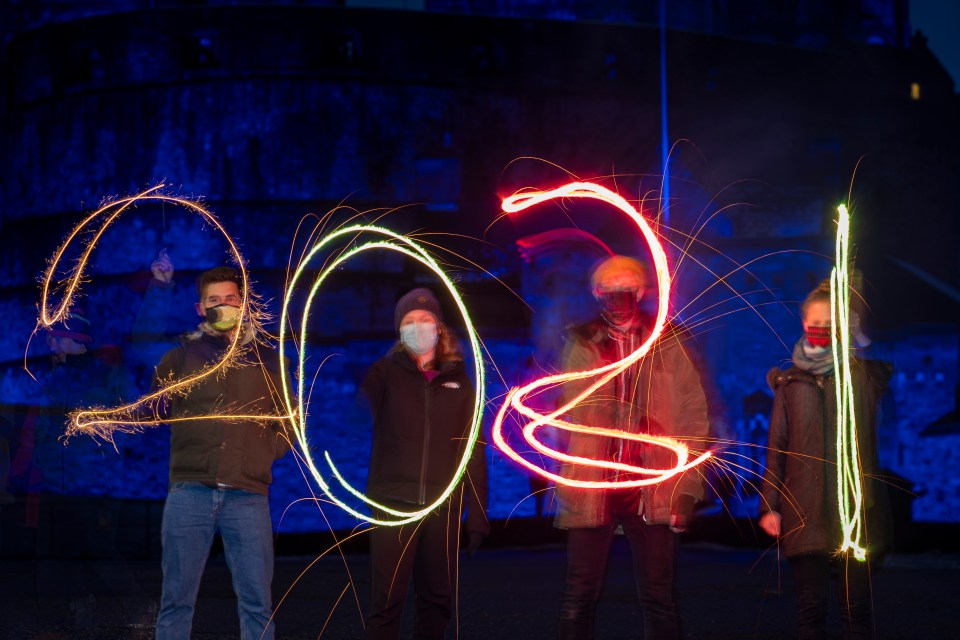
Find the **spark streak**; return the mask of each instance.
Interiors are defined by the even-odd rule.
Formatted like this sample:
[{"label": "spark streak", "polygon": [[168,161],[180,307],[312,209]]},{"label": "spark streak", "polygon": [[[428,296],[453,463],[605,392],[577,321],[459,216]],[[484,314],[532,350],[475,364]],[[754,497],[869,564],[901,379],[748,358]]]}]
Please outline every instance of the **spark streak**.
[{"label": "spark streak", "polygon": [[[178,205],[198,214],[208,223],[219,231],[227,241],[233,260],[241,274],[244,294],[241,306],[240,325],[259,330],[262,313],[259,304],[251,292],[243,258],[237,246],[213,213],[196,201],[161,193],[164,184],[159,184],[138,194],[106,203],[89,215],[73,229],[52,258],[42,278],[40,312],[35,332],[65,319],[84,279],[84,273],[94,249],[112,223],[123,213],[141,203],[153,201]],[[180,421],[202,419],[207,416],[160,419],[156,414],[156,407],[163,397],[171,393],[183,394],[200,380],[223,371],[235,363],[243,331],[237,330],[234,334],[222,359],[193,375],[177,380],[171,380],[161,388],[131,403],[112,408],[82,409],[69,413],[66,437],[83,433],[112,443],[114,432],[139,432],[143,427]],[[92,234],[82,242],[81,254],[72,268],[67,269],[64,279],[57,279],[58,270],[70,245],[88,233]],[[287,420],[290,416],[229,414],[215,417],[233,420]],[[52,303],[53,294],[60,294],[60,303]],[[153,414],[154,419],[145,418]]]},{"label": "spark streak", "polygon": [[849,243],[849,214],[845,205],[839,205],[838,210],[838,227],[836,245],[836,264],[831,273],[831,304],[832,324],[839,329],[831,333],[837,411],[836,453],[838,480],[837,484],[839,513],[842,536],[840,552],[852,551],[857,560],[865,560],[866,550],[862,543],[864,528],[862,507],[863,496],[854,404],[854,396],[850,362],[851,344],[849,326],[850,289],[848,263]]},{"label": "spark streak", "polygon": [[[349,248],[327,263],[310,288],[302,316],[299,335],[298,373],[296,398],[291,397],[286,370],[282,368],[284,398],[290,414],[295,415],[294,430],[306,463],[315,481],[329,498],[342,509],[358,518],[374,524],[397,526],[417,521],[435,509],[449,498],[464,474],[480,431],[483,391],[485,385],[483,359],[477,334],[465,305],[456,287],[429,252],[411,239],[383,227],[356,225],[338,229],[319,240],[300,262],[286,288],[281,316],[279,346],[281,361],[285,354],[291,301],[297,283],[310,260],[319,252],[344,236],[354,236],[349,241]],[[334,463],[329,451],[324,451],[324,457],[334,477],[345,490],[366,504],[393,516],[397,519],[382,519],[373,517],[357,510],[335,495],[315,464],[306,438],[307,416],[305,401],[309,393],[305,386],[305,349],[310,308],[320,288],[328,276],[342,263],[361,252],[376,249],[397,251],[427,267],[443,282],[453,298],[464,320],[472,351],[477,385],[473,416],[464,453],[449,484],[436,501],[420,509],[408,511],[398,510],[376,502],[348,482]],[[354,245],[356,238],[365,233],[372,233],[388,238]]]},{"label": "spark streak", "polygon": [[[183,394],[203,378],[223,371],[236,362],[243,331],[235,331],[223,358],[194,375],[178,380],[170,380],[161,388],[131,403],[113,408],[80,409],[70,414],[66,437],[83,433],[112,442],[114,432],[137,432],[146,426],[215,418],[233,420],[276,420],[289,421],[313,478],[331,500],[347,512],[370,523],[384,525],[403,525],[418,520],[448,499],[464,474],[480,431],[483,391],[485,384],[480,342],[465,305],[453,283],[429,252],[411,239],[381,227],[353,225],[339,229],[321,238],[301,261],[286,288],[279,335],[279,354],[284,403],[289,412],[284,415],[255,415],[225,414],[160,419],[155,409],[166,395],[173,393]],[[343,488],[365,503],[398,518],[394,520],[377,519],[358,511],[334,495],[312,459],[306,437],[306,398],[310,393],[305,387],[304,365],[308,318],[311,306],[324,280],[342,263],[360,252],[375,249],[397,251],[422,264],[436,274],[448,289],[464,319],[474,359],[477,388],[472,421],[464,454],[449,485],[434,503],[413,511],[397,510],[371,500],[346,480],[326,450],[323,455],[334,476]],[[240,325],[259,330],[263,312],[251,291],[243,258],[235,243],[215,216],[197,201],[161,194],[162,184],[135,195],[107,203],[88,216],[71,232],[52,258],[44,275],[37,330],[63,321],[77,293],[92,252],[110,225],[125,211],[139,203],[153,201],[177,204],[199,214],[223,235],[242,277],[244,296],[241,306]],[[299,354],[296,398],[292,394],[288,372],[283,365],[289,319],[289,306],[297,283],[311,258],[337,240],[349,235],[355,236],[348,243],[349,248],[328,263],[310,287],[299,333]],[[64,278],[57,280],[58,269],[70,245],[85,233],[93,233],[83,244],[80,257]],[[386,240],[356,244],[354,240],[365,232],[385,236]],[[55,292],[62,297],[57,305],[50,302]]]},{"label": "spark streak", "polygon": [[[641,214],[623,197],[597,184],[586,182],[574,182],[550,191],[535,190],[517,193],[503,200],[502,209],[508,213],[517,213],[537,204],[560,198],[581,198],[596,199],[614,206],[633,220],[637,224],[651,251],[657,278],[659,298],[655,324],[648,339],[635,351],[623,359],[595,369],[548,376],[509,391],[497,415],[492,431],[495,443],[507,456],[528,469],[559,484],[590,489],[625,488],[657,484],[694,467],[710,457],[710,451],[705,452],[691,460],[688,446],[674,439],[574,423],[559,418],[645,356],[663,332],[667,319],[671,281],[665,253],[655,234]],[[537,438],[537,430],[544,426],[550,426],[566,431],[627,439],[669,449],[678,457],[675,466],[668,469],[652,469],[628,464],[570,455],[547,446]],[[525,440],[534,449],[547,457],[569,463],[635,473],[646,477],[630,480],[589,481],[570,478],[551,472],[521,456],[506,440],[503,423],[511,409],[529,420],[521,429]],[[565,404],[548,414],[542,414],[526,404],[527,399],[539,390],[568,382],[595,378],[599,378]]]}]

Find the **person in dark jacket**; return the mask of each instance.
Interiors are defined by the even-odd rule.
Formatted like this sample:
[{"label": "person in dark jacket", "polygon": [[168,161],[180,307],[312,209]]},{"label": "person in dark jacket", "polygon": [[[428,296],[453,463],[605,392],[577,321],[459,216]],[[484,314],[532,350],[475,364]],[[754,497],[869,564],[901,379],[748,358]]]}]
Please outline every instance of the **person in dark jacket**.
[{"label": "person in dark jacket", "polygon": [[[566,585],[561,609],[560,639],[593,639],[596,612],[604,581],[610,547],[616,530],[621,527],[631,546],[637,593],[643,609],[645,638],[672,639],[681,636],[674,595],[675,559],[675,534],[687,529],[696,502],[704,497],[699,469],[694,469],[656,484],[638,488],[590,489],[558,485],[556,527],[568,530]],[[569,411],[577,424],[669,437],[683,442],[692,449],[704,447],[709,431],[707,405],[699,374],[681,343],[680,334],[672,330],[660,337],[647,356],[597,390],[595,394]],[[593,292],[601,308],[601,317],[571,329],[564,356],[566,371],[584,371],[608,365],[629,356],[651,335],[647,320],[638,307],[646,286],[645,270],[639,261],[625,256],[613,256],[597,266],[591,277]],[[657,469],[671,469],[677,456],[667,449],[618,438],[571,433],[567,454]],[[579,481],[616,481],[616,473],[600,467],[566,463],[560,475]],[[571,399],[595,379],[565,384],[565,395]]]},{"label": "person in dark jacket", "polygon": [[[170,476],[161,529],[163,578],[161,603],[156,626],[157,640],[181,640],[190,637],[194,608],[202,575],[215,533],[219,530],[238,602],[242,640],[273,640],[272,612],[273,534],[268,498],[273,463],[290,449],[285,427],[280,370],[277,355],[256,340],[254,327],[237,324],[245,292],[240,272],[230,267],[217,267],[198,276],[196,313],[205,319],[196,331],[185,336],[180,345],[167,352],[156,367],[153,385],[156,389],[199,373],[222,358],[239,331],[238,359],[223,372],[202,379],[183,393],[169,393],[166,412],[171,425]],[[172,288],[173,265],[164,253],[152,266],[155,277],[143,306],[155,321],[163,298],[169,298]],[[138,317],[141,333],[150,319]]]},{"label": "person in dark jacket", "polygon": [[[768,534],[779,539],[780,547],[794,570],[797,595],[799,636],[802,640],[826,638],[829,585],[831,570],[837,575],[845,639],[874,637],[870,574],[890,545],[889,506],[885,486],[878,477],[877,422],[879,401],[887,386],[893,369],[888,364],[851,357],[850,370],[854,396],[853,407],[857,430],[857,445],[863,492],[864,527],[867,561],[856,560],[850,551],[840,552],[842,538],[838,501],[838,474],[836,448],[837,408],[831,340],[832,325],[829,282],[825,282],[808,295],[801,309],[804,334],[794,346],[793,365],[785,371],[775,367],[767,376],[775,395],[769,430],[769,440],[762,494],[760,526]],[[851,333],[857,346],[869,344],[852,312]]]},{"label": "person in dark jacket", "polygon": [[[395,323],[401,341],[370,368],[362,387],[373,414],[373,443],[367,488],[368,497],[385,507],[414,512],[436,501],[452,481],[470,433],[475,403],[474,387],[464,368],[463,357],[456,339],[443,324],[439,302],[428,289],[417,288],[404,295],[395,306]],[[449,499],[418,522],[401,526],[378,526],[370,532],[371,600],[365,627],[368,639],[397,639],[409,582],[413,578],[416,595],[415,638],[442,638],[452,616],[452,592],[457,579],[457,554],[463,506],[467,509],[468,552],[474,553],[490,530],[486,517],[487,474],[484,448],[478,441],[468,465],[466,475]],[[375,509],[374,514],[389,517]]]}]

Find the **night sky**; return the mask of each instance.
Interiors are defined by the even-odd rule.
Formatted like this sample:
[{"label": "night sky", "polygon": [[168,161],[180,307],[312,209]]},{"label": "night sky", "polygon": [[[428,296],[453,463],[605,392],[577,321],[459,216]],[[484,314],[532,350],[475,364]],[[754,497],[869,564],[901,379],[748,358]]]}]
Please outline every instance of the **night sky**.
[{"label": "night sky", "polygon": [[910,0],[910,20],[913,33],[920,31],[929,39],[928,45],[948,71],[956,83],[960,75],[960,25],[960,3],[955,0]]}]

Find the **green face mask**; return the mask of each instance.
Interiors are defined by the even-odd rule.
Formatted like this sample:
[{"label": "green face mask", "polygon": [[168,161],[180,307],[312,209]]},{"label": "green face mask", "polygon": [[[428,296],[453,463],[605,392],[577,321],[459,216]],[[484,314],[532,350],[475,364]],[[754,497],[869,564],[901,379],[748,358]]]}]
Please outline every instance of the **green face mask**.
[{"label": "green face mask", "polygon": [[223,304],[212,307],[206,308],[205,311],[208,324],[217,331],[222,332],[228,332],[237,326],[240,320],[241,308]]}]

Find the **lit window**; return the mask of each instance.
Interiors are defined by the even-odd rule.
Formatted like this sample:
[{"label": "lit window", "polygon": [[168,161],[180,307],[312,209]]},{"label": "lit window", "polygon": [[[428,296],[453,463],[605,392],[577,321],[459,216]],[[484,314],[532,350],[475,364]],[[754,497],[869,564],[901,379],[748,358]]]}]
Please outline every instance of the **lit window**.
[{"label": "lit window", "polygon": [[920,99],[921,95],[921,91],[920,84],[916,82],[912,82],[910,88],[910,95],[911,99],[916,101]]}]

